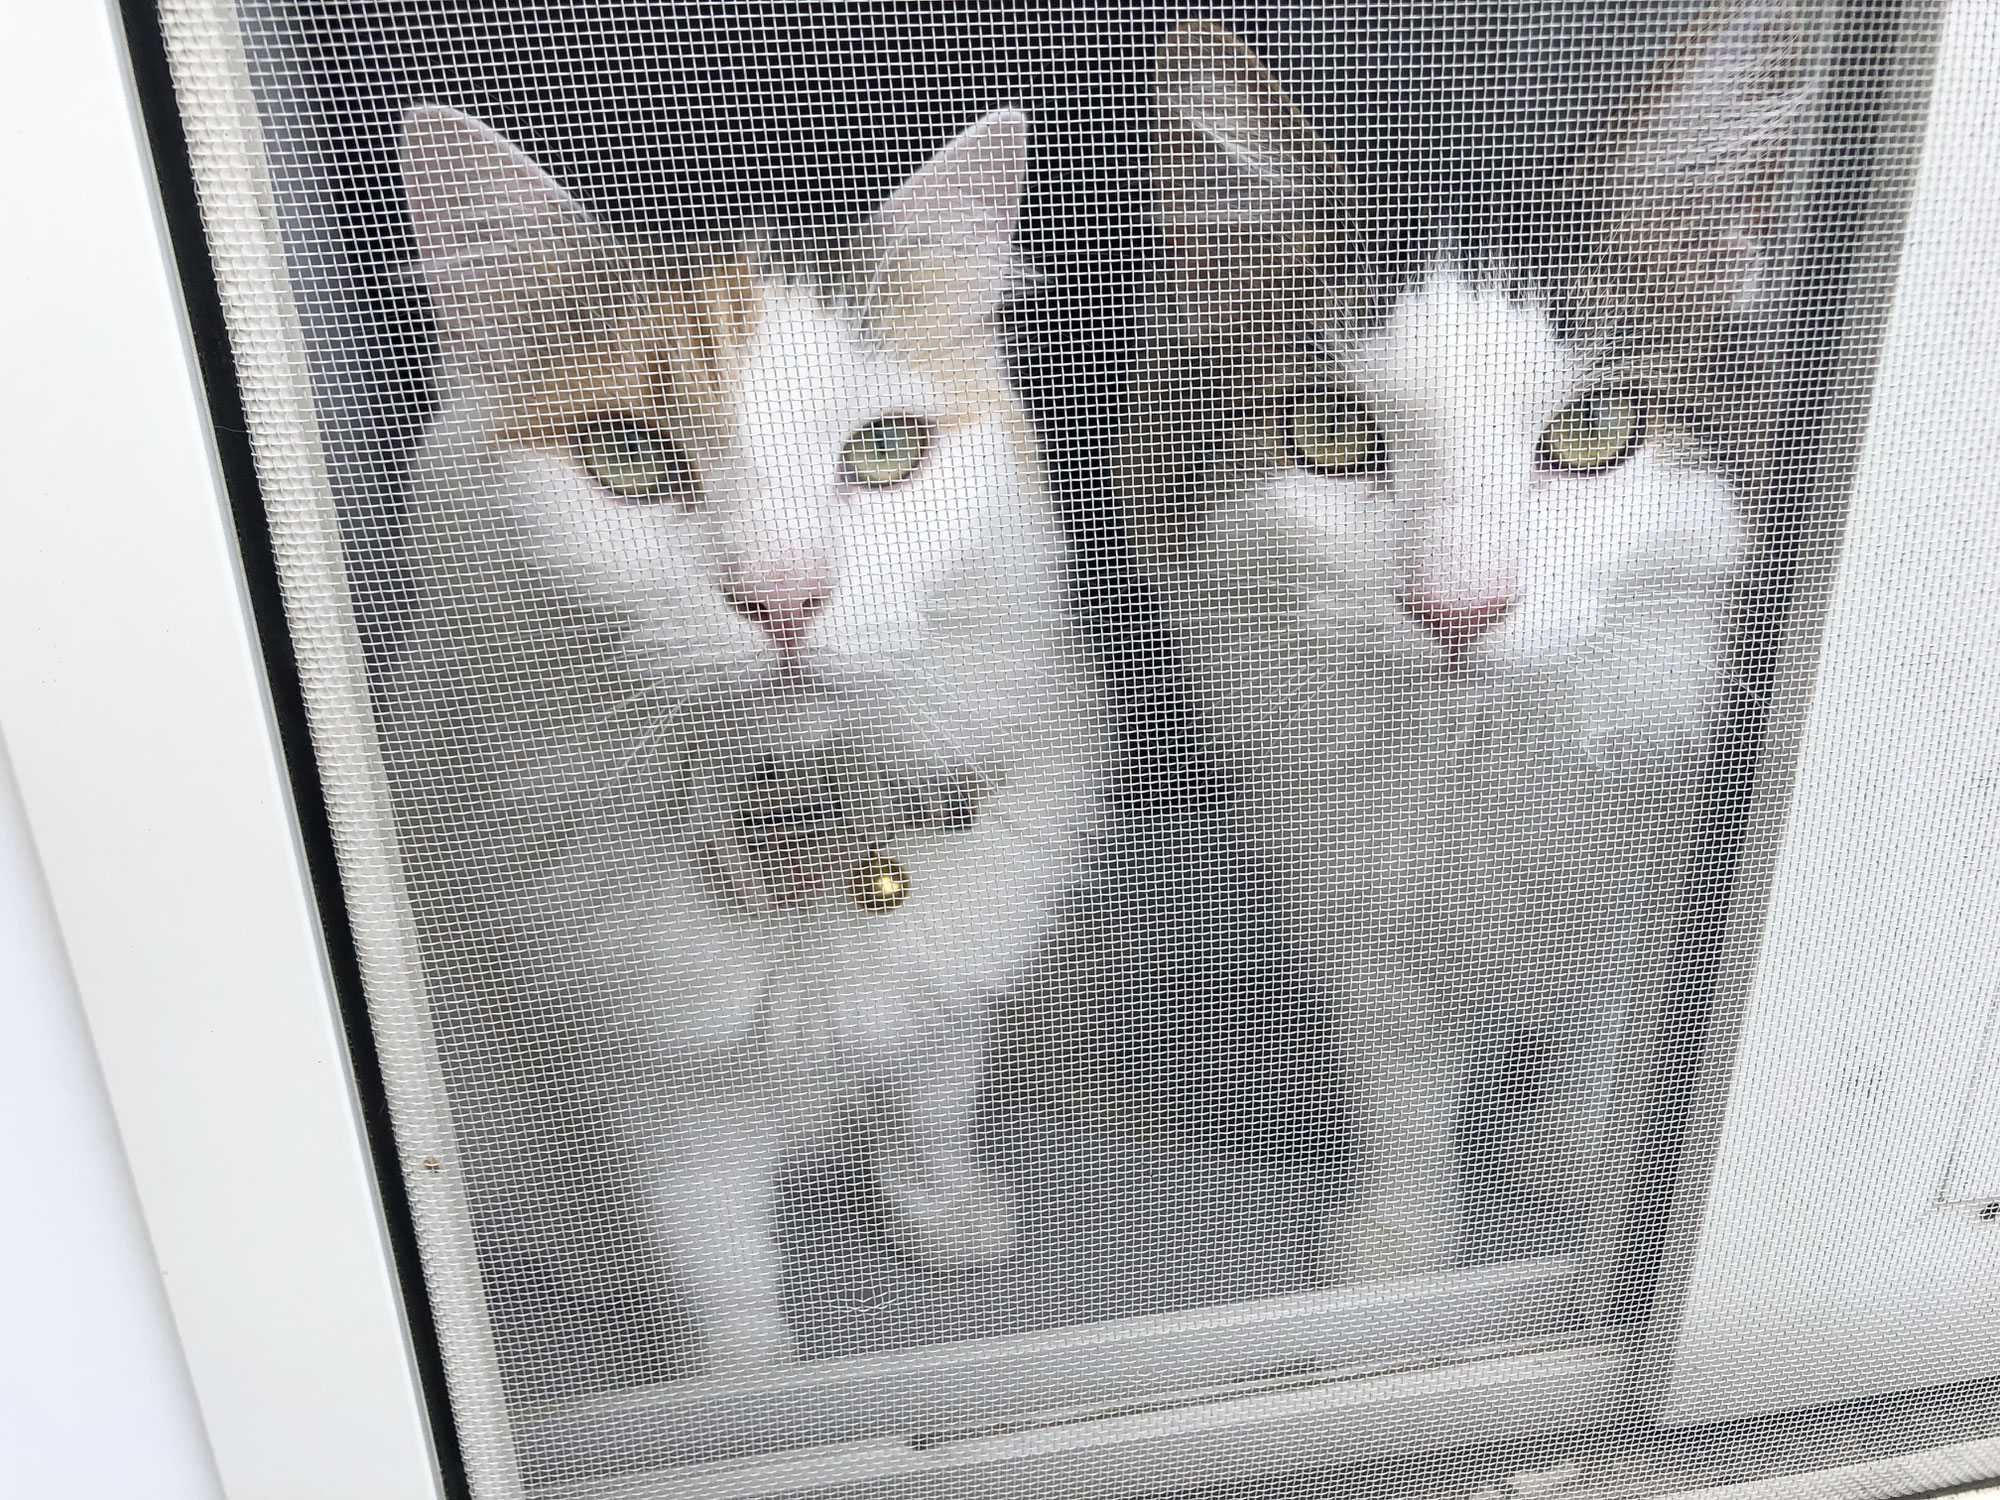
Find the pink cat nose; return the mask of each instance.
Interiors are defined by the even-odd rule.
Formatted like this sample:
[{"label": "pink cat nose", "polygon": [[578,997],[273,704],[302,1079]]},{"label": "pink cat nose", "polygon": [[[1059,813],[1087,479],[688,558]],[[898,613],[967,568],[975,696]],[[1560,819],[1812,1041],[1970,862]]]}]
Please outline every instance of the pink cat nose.
[{"label": "pink cat nose", "polygon": [[1500,621],[1515,601],[1510,597],[1495,597],[1479,600],[1445,599],[1416,590],[1408,590],[1401,595],[1399,601],[1405,611],[1435,637],[1450,655],[1462,655],[1484,634]]},{"label": "pink cat nose", "polygon": [[796,653],[813,618],[823,609],[832,590],[831,580],[823,570],[799,569],[738,574],[724,589],[725,600],[738,612],[762,627],[782,652]]}]

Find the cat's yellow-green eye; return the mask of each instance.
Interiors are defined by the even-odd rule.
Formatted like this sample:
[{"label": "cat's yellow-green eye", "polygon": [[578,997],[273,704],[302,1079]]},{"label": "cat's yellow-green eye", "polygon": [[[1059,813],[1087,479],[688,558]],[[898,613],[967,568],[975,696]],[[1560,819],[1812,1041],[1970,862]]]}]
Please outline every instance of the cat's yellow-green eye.
[{"label": "cat's yellow-green eye", "polygon": [[1354,477],[1381,472],[1386,459],[1382,434],[1370,410],[1357,394],[1338,386],[1311,387],[1293,396],[1288,419],[1287,445],[1294,463],[1315,473],[1331,477]]},{"label": "cat's yellow-green eye", "polygon": [[632,418],[605,418],[578,428],[573,436],[576,454],[594,479],[619,499],[636,503],[654,503],[670,500],[691,501],[697,488],[693,470],[677,443],[652,425]]},{"label": "cat's yellow-green eye", "polygon": [[1632,456],[1645,442],[1651,427],[1650,405],[1644,392],[1628,389],[1610,389],[1590,393],[1571,403],[1549,424],[1540,441],[1538,456],[1545,467],[1565,472],[1585,474],[1608,472]]},{"label": "cat's yellow-green eye", "polygon": [[911,415],[890,415],[872,421],[851,434],[842,452],[842,475],[848,482],[880,489],[898,484],[914,473],[926,456],[934,430],[930,421]]}]

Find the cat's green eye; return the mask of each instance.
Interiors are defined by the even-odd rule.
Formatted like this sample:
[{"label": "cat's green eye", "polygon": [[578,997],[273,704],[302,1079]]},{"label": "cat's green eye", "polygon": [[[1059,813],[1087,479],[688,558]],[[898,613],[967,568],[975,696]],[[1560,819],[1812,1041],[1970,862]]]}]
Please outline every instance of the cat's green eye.
[{"label": "cat's green eye", "polygon": [[1584,474],[1606,472],[1630,458],[1644,443],[1651,428],[1650,407],[1644,392],[1623,389],[1592,392],[1571,403],[1549,424],[1540,441],[1538,457],[1545,468]]},{"label": "cat's green eye", "polygon": [[606,418],[578,428],[574,435],[576,454],[594,479],[619,499],[637,503],[655,503],[668,500],[691,501],[697,489],[693,470],[679,446],[654,426],[631,418]]},{"label": "cat's green eye", "polygon": [[1353,392],[1336,387],[1312,387],[1294,396],[1288,418],[1288,446],[1292,460],[1303,468],[1328,477],[1354,477],[1381,472],[1387,459],[1381,431],[1367,405]]},{"label": "cat's green eye", "polygon": [[922,418],[909,415],[890,415],[868,423],[850,436],[842,452],[842,475],[848,482],[878,489],[899,484],[916,471],[926,455],[933,435],[933,424]]}]

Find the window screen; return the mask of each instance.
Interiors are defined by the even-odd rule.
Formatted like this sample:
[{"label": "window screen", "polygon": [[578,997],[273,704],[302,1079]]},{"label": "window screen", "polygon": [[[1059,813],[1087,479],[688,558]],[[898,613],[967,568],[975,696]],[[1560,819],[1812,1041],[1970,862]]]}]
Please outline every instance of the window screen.
[{"label": "window screen", "polygon": [[[781,1494],[841,1485],[1167,1492],[1379,1457],[1345,1486],[1447,1484],[1420,1454],[1573,1427],[1621,1430],[1636,1351],[1671,1323],[1676,1226],[1695,1214],[1731,1037],[1713,982],[1758,936],[1734,903],[1750,807],[1804,709],[1772,694],[1772,663],[1827,589],[1894,258],[1934,16],[1799,0],[1226,7],[360,5],[170,0],[162,15],[326,799],[400,1174],[466,1481],[475,1495]],[[1407,1383],[1358,1450],[1324,1446],[1356,1378]],[[1461,1420],[1486,1369],[1517,1394]]]}]

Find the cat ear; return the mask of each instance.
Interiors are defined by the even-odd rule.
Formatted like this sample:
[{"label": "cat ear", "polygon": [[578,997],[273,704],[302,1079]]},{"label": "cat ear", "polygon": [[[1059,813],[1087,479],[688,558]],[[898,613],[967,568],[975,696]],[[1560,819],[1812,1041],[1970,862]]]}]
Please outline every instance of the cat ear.
[{"label": "cat ear", "polygon": [[1347,211],[1347,186],[1331,152],[1282,86],[1242,41],[1214,23],[1189,23],[1168,34],[1157,57],[1151,169],[1157,222],[1164,244],[1170,313],[1190,335],[1211,336],[1257,312],[1286,322],[1296,318],[1298,296],[1316,269],[1326,238]]},{"label": "cat ear", "polygon": [[872,262],[871,300],[892,299],[906,308],[918,304],[958,325],[983,323],[998,309],[1016,269],[1013,242],[1027,175],[1027,118],[1011,108],[988,114],[944,146],[870,217],[865,238]]},{"label": "cat ear", "polygon": [[1816,92],[1804,25],[1790,0],[1714,0],[1688,27],[1620,123],[1570,176],[1572,210],[1599,227],[1597,249],[1618,285],[1607,290],[1658,322],[1710,324],[1728,315],[1754,311],[1767,296],[1775,254],[1781,194]]},{"label": "cat ear", "polygon": [[577,262],[580,253],[602,239],[596,224],[556,182],[514,145],[475,117],[442,105],[419,105],[405,115],[400,157],[402,177],[420,262],[449,362],[476,362],[480,351],[505,337],[552,279]]},{"label": "cat ear", "polygon": [[1155,102],[1158,114],[1153,153],[1153,182],[1163,222],[1258,226],[1282,225],[1324,209],[1328,196],[1338,194],[1340,174],[1323,142],[1282,86],[1238,37],[1212,23],[1189,23],[1168,35],[1157,58]]}]

